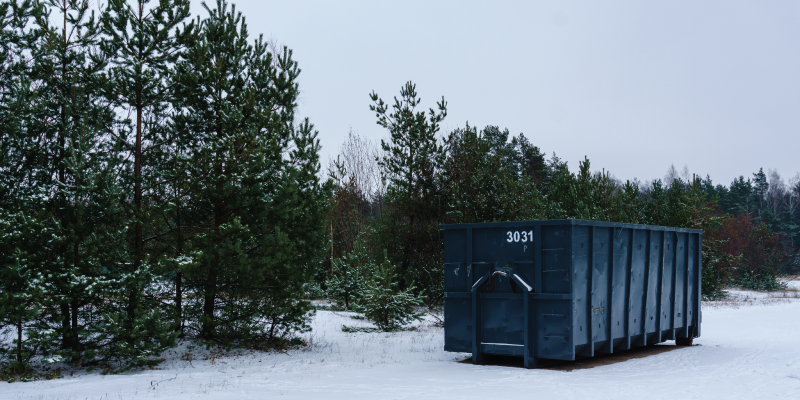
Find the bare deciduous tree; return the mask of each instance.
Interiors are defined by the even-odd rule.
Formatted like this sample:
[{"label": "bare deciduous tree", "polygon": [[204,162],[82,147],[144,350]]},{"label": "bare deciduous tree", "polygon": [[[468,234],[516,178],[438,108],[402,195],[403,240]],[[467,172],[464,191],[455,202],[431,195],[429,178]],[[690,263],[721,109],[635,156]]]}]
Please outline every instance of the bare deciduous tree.
[{"label": "bare deciduous tree", "polygon": [[329,161],[328,176],[336,185],[334,196],[335,204],[331,212],[331,231],[332,241],[331,258],[336,258],[354,249],[354,244],[359,234],[365,230],[371,216],[380,215],[382,199],[386,189],[386,184],[381,178],[381,171],[378,163],[382,155],[376,143],[366,138],[361,137],[351,129],[336,158]]},{"label": "bare deciduous tree", "polygon": [[335,160],[329,160],[328,174],[339,186],[348,185],[361,194],[365,199],[372,200],[382,195],[385,191],[385,183],[382,182],[380,168],[378,163],[383,155],[376,143],[355,133],[351,129]]},{"label": "bare deciduous tree", "polygon": [[688,165],[685,164],[682,170],[681,175],[681,179],[682,179],[684,183],[691,183],[691,175],[689,170]]},{"label": "bare deciduous tree", "polygon": [[768,174],[769,186],[766,196],[766,204],[769,210],[775,215],[777,215],[781,207],[785,204],[788,199],[786,197],[787,193],[786,186],[778,171],[770,169]]},{"label": "bare deciduous tree", "polygon": [[664,178],[664,186],[665,188],[669,188],[676,179],[679,179],[679,174],[677,170],[674,165],[675,164],[671,164]]}]

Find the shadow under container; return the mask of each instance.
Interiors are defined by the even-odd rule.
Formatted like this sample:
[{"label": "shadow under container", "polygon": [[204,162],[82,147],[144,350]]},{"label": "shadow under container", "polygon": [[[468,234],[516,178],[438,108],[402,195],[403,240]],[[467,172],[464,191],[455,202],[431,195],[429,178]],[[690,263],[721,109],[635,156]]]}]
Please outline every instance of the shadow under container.
[{"label": "shadow under container", "polygon": [[674,340],[680,345],[690,345],[693,338],[700,336],[701,262],[702,230],[578,220],[552,220],[441,225],[444,235],[445,294],[444,301],[445,351],[471,352],[474,363],[481,363],[484,354],[522,356],[526,367],[535,367],[538,359],[573,360]]}]

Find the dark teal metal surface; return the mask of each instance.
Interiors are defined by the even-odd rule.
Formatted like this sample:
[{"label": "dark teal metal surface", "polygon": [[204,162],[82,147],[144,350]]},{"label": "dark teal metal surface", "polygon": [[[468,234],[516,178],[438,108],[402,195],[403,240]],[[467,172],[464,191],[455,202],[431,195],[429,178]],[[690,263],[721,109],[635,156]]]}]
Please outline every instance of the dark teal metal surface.
[{"label": "dark teal metal surface", "polygon": [[526,367],[534,367],[538,359],[573,360],[678,339],[689,339],[700,336],[701,230],[577,220],[554,220],[495,223],[441,225],[444,235],[445,299],[445,351],[472,352],[474,362],[481,363],[483,354],[522,356]]}]

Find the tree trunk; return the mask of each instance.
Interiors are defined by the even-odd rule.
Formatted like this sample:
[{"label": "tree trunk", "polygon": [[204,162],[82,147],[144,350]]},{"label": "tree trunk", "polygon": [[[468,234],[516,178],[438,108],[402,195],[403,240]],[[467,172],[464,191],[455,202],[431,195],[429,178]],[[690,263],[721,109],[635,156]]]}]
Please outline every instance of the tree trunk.
[{"label": "tree trunk", "polygon": [[211,265],[205,289],[203,309],[203,317],[201,338],[212,340],[215,336],[214,317],[215,296],[217,275],[215,264],[218,260],[218,256]]},{"label": "tree trunk", "polygon": [[142,114],[143,112],[141,102],[141,88],[139,88],[137,94],[137,110],[136,135],[134,161],[134,198],[135,220],[135,242],[134,244],[135,250],[134,271],[138,270],[141,265],[143,258],[143,237],[142,226],[140,222],[140,216],[142,204],[142,189],[141,182],[142,174],[141,170],[142,156]]},{"label": "tree trunk", "polygon": [[[220,255],[219,250],[222,240],[222,236],[220,228],[225,222],[226,206],[223,194],[223,183],[224,167],[223,169],[224,150],[220,150],[217,154],[217,161],[214,169],[215,189],[215,193],[212,198],[214,214],[213,220],[214,230],[214,257],[210,260],[208,276],[205,289],[203,311],[203,323],[201,336],[206,339],[213,339],[215,336],[214,317],[214,310],[216,294],[218,273],[220,269]],[[223,139],[223,134],[221,125],[218,121],[216,129],[217,138]]]},{"label": "tree trunk", "polygon": [[[136,122],[136,134],[133,152],[134,164],[134,241],[133,245],[134,251],[133,273],[137,271],[141,268],[143,260],[143,231],[141,222],[142,212],[142,138],[143,134],[142,130],[143,114],[143,89],[141,80],[143,79],[143,71],[139,70],[138,72],[135,94]],[[129,333],[133,328],[133,322],[135,318],[135,311],[138,307],[139,297],[139,291],[135,287],[129,292],[127,308],[127,318],[125,326]],[[143,5],[140,1],[138,12],[138,19],[141,23],[144,18],[144,12]],[[144,50],[140,42],[138,52],[140,59]],[[132,343],[133,339],[128,336],[128,342]]]},{"label": "tree trunk", "polygon": [[176,278],[176,294],[175,298],[176,308],[176,321],[177,331],[179,332],[179,336],[182,337],[184,336],[183,328],[182,309],[182,273],[177,271]]},{"label": "tree trunk", "polygon": [[220,228],[223,223],[224,213],[224,201],[221,196],[222,190],[222,166],[218,164],[216,168],[217,188],[217,194],[214,203],[214,254],[212,259],[210,260],[208,276],[206,283],[203,310],[203,314],[204,318],[202,330],[202,337],[206,339],[213,339],[215,336],[214,319],[214,310],[216,294],[218,272],[220,268],[220,257],[219,250],[222,240]]},{"label": "tree trunk", "polygon": [[[184,336],[182,313],[182,273],[179,269],[176,273],[176,278],[175,282],[176,286],[175,293],[176,317],[176,329],[179,333],[179,337],[183,338]],[[178,256],[183,256],[183,239],[181,225],[182,224],[180,208],[178,208],[176,227],[178,232],[177,235],[177,252]],[[180,191],[177,191],[178,197],[180,199]]]},{"label": "tree trunk", "polygon": [[223,223],[224,213],[224,202],[221,198],[222,185],[221,180],[222,169],[219,164],[217,168],[217,197],[214,202],[214,230],[215,234],[214,245],[214,255],[210,262],[207,283],[205,289],[203,312],[204,320],[202,330],[202,336],[206,339],[211,339],[215,337],[214,320],[214,310],[216,294],[218,272],[220,268],[220,260],[219,247],[222,241],[220,228]]},{"label": "tree trunk", "polygon": [[70,315],[70,307],[68,303],[61,303],[60,308],[61,308],[62,328],[62,342],[61,349],[71,349],[71,328],[70,324],[71,320]]},{"label": "tree trunk", "polygon": [[[72,325],[70,335],[71,345],[71,349],[76,352],[76,353],[80,351],[79,331],[78,318],[78,305],[76,301],[71,302],[71,311]],[[78,355],[78,359],[81,357]]]},{"label": "tree trunk", "polygon": [[[134,253],[133,273],[139,270],[143,261],[143,235],[142,226],[140,221],[142,204],[142,187],[141,183],[142,175],[141,168],[142,160],[142,121],[143,115],[142,92],[141,82],[137,83],[136,98],[136,136],[134,150]],[[133,322],[135,318],[135,312],[138,307],[139,297],[139,291],[134,287],[129,292],[127,308],[126,312],[127,316],[125,323],[126,332],[131,332],[133,328]],[[133,338],[128,335],[127,342],[133,344]]]},{"label": "tree trunk", "polygon": [[17,326],[17,359],[18,365],[22,366],[21,365],[23,361],[22,352],[22,317],[21,315],[18,319]]}]

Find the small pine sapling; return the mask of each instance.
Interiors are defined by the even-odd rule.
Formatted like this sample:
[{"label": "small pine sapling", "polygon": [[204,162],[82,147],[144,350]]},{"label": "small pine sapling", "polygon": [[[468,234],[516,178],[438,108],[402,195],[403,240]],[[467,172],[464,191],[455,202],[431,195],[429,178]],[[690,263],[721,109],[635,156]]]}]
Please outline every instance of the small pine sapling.
[{"label": "small pine sapling", "polygon": [[357,239],[354,244],[354,251],[345,254],[340,258],[332,260],[331,273],[329,278],[326,282],[328,297],[340,308],[344,310],[352,310],[354,306],[360,298],[363,292],[365,284],[365,277],[370,274],[374,268],[372,267],[364,244],[362,240]]},{"label": "small pine sapling", "polygon": [[363,293],[356,308],[357,311],[363,313],[366,318],[371,321],[380,329],[385,332],[396,331],[412,321],[421,320],[424,314],[416,311],[416,308],[422,304],[422,299],[413,293],[416,287],[412,286],[404,290],[400,290],[397,286],[397,278],[396,267],[390,262],[386,251],[384,251],[384,261],[374,269],[373,273],[365,280]]}]

